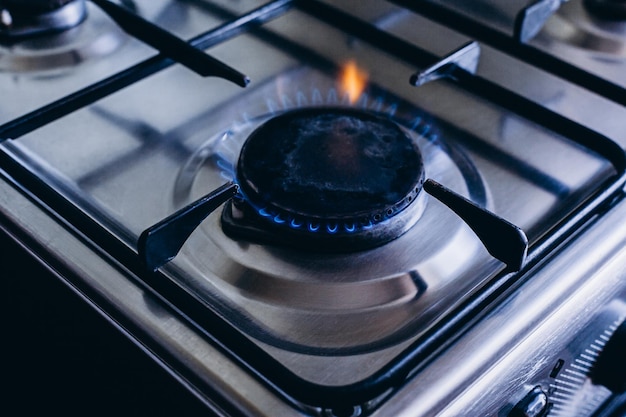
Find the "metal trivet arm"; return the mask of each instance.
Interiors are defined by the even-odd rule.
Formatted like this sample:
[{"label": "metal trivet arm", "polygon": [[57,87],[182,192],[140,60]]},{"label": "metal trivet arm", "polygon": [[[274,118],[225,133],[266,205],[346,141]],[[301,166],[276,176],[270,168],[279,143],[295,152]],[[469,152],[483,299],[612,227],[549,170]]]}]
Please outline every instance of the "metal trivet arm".
[{"label": "metal trivet arm", "polygon": [[[427,179],[424,184],[424,190],[452,210],[471,228],[484,245],[488,252],[497,259],[505,263],[510,271],[519,271],[524,264],[527,255],[529,242],[523,230],[504,219],[479,206],[432,179]],[[450,78],[454,79],[459,70],[475,75],[480,56],[480,45],[474,41],[470,41],[427,68],[412,75],[409,81],[412,85],[418,87],[429,82],[442,78]]]},{"label": "metal trivet arm", "polygon": [[138,242],[138,254],[146,269],[153,272],[174,258],[178,253],[191,234],[205,218],[221,205],[236,195],[240,187],[232,181],[223,185],[200,199],[188,205],[144,231],[140,236]]},{"label": "metal trivet arm", "polygon": [[[138,81],[169,67],[176,63],[163,54],[158,54],[79,90],[19,117],[0,126],[0,143],[6,140],[19,138],[51,122],[96,102]],[[190,45],[198,49],[203,50],[231,38],[252,27],[261,24],[278,16],[290,7],[294,0],[274,0],[274,1],[255,9],[224,24],[194,37],[188,41]]]},{"label": "metal trivet arm", "polygon": [[429,178],[424,184],[424,190],[452,210],[471,228],[490,254],[507,265],[508,270],[515,272],[520,270],[525,262],[528,250],[528,239],[523,230],[508,221],[481,207],[444,186]]},{"label": "metal trivet arm", "polygon": [[[230,182],[225,184],[198,200],[190,204],[145,230],[140,236],[138,242],[138,255],[146,269],[153,272],[173,259],[178,253],[191,234],[205,218],[221,205],[236,195],[239,189],[237,184]],[[432,179],[427,179],[424,184],[424,190],[456,213],[476,234],[490,254],[507,265],[509,270],[518,271],[524,264],[528,249],[528,240],[524,232],[518,227],[473,203]]]},{"label": "metal trivet arm", "polygon": [[451,27],[457,31],[471,38],[481,42],[554,75],[559,78],[569,81],[619,104],[626,105],[626,88],[548,53],[523,41],[532,34],[532,29],[552,8],[557,7],[556,0],[541,0],[521,11],[517,18],[516,25],[516,34],[510,36],[498,30],[474,21],[463,14],[447,8],[439,2],[427,0],[390,0],[444,26]]},{"label": "metal trivet arm", "polygon": [[90,0],[114,20],[124,31],[158,50],[164,55],[176,61],[204,77],[209,76],[217,76],[230,81],[244,88],[249,82],[249,78],[238,71],[198,49],[174,35],[121,6],[107,0]]},{"label": "metal trivet arm", "polygon": [[475,75],[480,58],[480,45],[475,41],[470,41],[444,57],[429,67],[412,75],[410,79],[410,84],[417,87],[440,78],[445,77],[454,78],[455,71],[460,69]]},{"label": "metal trivet arm", "polygon": [[520,11],[515,20],[514,37],[518,42],[526,43],[537,35],[551,15],[557,11],[561,5],[570,0],[536,0]]}]

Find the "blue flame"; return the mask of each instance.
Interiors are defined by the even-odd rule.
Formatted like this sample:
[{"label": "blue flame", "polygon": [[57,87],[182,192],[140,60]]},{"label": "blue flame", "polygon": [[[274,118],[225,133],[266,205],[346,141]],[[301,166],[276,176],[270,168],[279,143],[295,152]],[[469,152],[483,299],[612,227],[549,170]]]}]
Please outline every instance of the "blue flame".
[{"label": "blue flame", "polygon": [[307,96],[303,92],[299,90],[296,94],[297,104],[299,108],[304,107],[309,105]]},{"label": "blue flame", "polygon": [[[266,207],[255,209],[260,216],[270,221],[274,224],[283,227],[288,227],[295,230],[307,231],[313,233],[318,233],[323,232],[329,234],[335,234],[342,233],[351,234],[372,229],[377,224],[382,224],[389,221],[389,216],[380,216],[380,218],[375,220],[369,219],[365,219],[359,222],[349,221],[334,221],[330,220],[326,222],[314,220],[308,220],[299,216],[292,216],[284,213],[280,213]],[[245,196],[238,197],[245,201]]]},{"label": "blue flame", "polygon": [[418,117],[415,118],[409,129],[411,130],[415,130],[422,122],[422,118],[418,116]]},{"label": "blue flame", "polygon": [[279,110],[278,106],[276,103],[276,102],[271,99],[266,99],[266,105],[268,109],[269,112],[272,116],[277,114]]},{"label": "blue flame", "polygon": [[257,210],[259,214],[263,217],[268,217],[266,218],[274,217],[274,215],[269,212],[268,212],[266,208],[262,208]]},{"label": "blue flame", "polygon": [[324,102],[320,90],[316,88],[316,89],[313,90],[312,95],[312,101],[314,105],[317,105],[324,104]]},{"label": "blue flame", "polygon": [[326,103],[329,104],[335,104],[339,102],[337,95],[337,91],[333,88],[331,88],[328,93]]},{"label": "blue flame", "polygon": [[286,94],[284,94],[281,96],[281,100],[283,107],[284,110],[295,108],[295,106],[293,102],[290,97]]}]

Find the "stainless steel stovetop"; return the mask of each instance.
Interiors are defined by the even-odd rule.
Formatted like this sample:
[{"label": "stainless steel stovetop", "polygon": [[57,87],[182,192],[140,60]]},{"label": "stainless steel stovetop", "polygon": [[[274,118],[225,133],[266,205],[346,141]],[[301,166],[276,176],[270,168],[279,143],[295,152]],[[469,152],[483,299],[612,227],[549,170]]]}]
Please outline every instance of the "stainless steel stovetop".
[{"label": "stainless steel stovetop", "polygon": [[[624,357],[609,353],[623,332],[626,307],[622,246],[626,237],[622,198],[626,168],[624,128],[626,22],[613,10],[610,20],[577,1],[501,2],[423,2],[138,0],[118,2],[72,1],[45,15],[80,6],[87,13],[76,26],[23,36],[10,31],[24,12],[3,3],[0,51],[0,211],[3,230],[56,270],[67,282],[178,378],[216,414],[252,415],[591,416],[619,402],[622,389],[600,374],[609,355],[612,367],[623,367]],[[348,115],[371,115],[390,122],[420,151],[426,182],[399,205],[366,221],[286,215],[251,203],[241,190],[232,202],[192,218],[225,183],[233,193],[243,186],[239,164],[243,144],[270,121],[311,108]],[[134,19],[136,15],[190,42],[217,60],[206,63],[185,60]],[[362,248],[353,237],[397,223],[395,210],[411,213],[409,224],[390,240]],[[231,234],[222,217],[231,210],[238,223],[242,205],[254,213],[252,223],[245,223],[244,236]],[[359,150],[344,141],[337,162],[346,178]],[[206,78],[196,73],[202,64],[228,75]],[[360,171],[356,181],[359,190],[377,180]],[[115,19],[130,19],[132,28],[122,29]],[[171,214],[192,211],[172,223]]]}]

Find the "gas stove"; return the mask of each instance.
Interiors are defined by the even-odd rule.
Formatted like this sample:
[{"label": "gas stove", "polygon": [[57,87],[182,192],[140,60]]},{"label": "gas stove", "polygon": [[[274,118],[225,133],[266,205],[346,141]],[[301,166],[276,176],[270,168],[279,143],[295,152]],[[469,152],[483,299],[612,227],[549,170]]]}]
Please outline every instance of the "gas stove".
[{"label": "gas stove", "polygon": [[0,2],[0,94],[6,98],[0,108],[0,216],[3,235],[26,248],[29,255],[45,263],[90,306],[101,313],[217,415],[405,416],[623,416],[626,292],[623,245],[626,238],[623,195],[626,172],[624,125],[626,86],[626,23],[622,1],[478,1],[346,1],[71,0],[59,1]]}]

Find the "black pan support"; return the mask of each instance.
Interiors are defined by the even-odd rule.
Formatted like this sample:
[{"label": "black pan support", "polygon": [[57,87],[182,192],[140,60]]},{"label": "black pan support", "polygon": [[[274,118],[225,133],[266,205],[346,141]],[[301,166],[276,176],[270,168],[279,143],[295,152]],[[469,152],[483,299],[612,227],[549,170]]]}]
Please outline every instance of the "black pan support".
[{"label": "black pan support", "polygon": [[424,184],[424,190],[455,212],[474,232],[491,255],[505,263],[510,271],[519,271],[524,264],[528,249],[528,239],[522,229],[489,211],[479,206],[432,179],[427,179]]},{"label": "black pan support", "polygon": [[138,252],[144,264],[149,271],[154,271],[175,257],[191,234],[207,216],[237,193],[239,186],[231,182],[218,188],[207,195],[176,212],[143,232],[138,241]]},{"label": "black pan support", "polygon": [[[433,180],[429,178],[424,185],[424,190],[455,212],[476,234],[491,255],[505,263],[508,270],[515,271],[522,269],[528,250],[528,239],[521,229]],[[237,192],[236,184],[227,184],[187,206],[143,232],[138,243],[138,251],[140,258],[149,271],[155,271],[174,258],[190,235],[211,212]],[[470,42],[432,64],[426,69],[411,76],[409,82],[416,87],[437,79],[447,77],[453,78],[458,69],[468,73],[474,73],[478,64],[480,53],[479,45],[475,42]]]},{"label": "black pan support", "polygon": [[626,106],[626,88],[583,69],[525,42],[538,23],[545,22],[546,13],[550,13],[563,2],[559,0],[540,0],[521,11],[516,20],[516,32],[514,36],[510,36],[498,30],[475,21],[471,18],[449,8],[436,1],[390,0],[444,26],[451,27],[473,39],[495,48],[507,54],[523,61],[602,96],[619,104]]},{"label": "black pan support", "polygon": [[[71,113],[96,102],[138,81],[146,78],[173,65],[176,62],[163,53],[160,53],[124,70],[21,116],[0,126],[0,143],[9,139],[16,139]],[[239,17],[234,17],[228,22],[214,29],[201,34],[188,40],[189,44],[199,50],[203,50],[240,34],[279,16],[292,6],[293,0],[275,0]]]},{"label": "black pan support", "polygon": [[520,11],[515,20],[514,37],[517,41],[525,43],[534,37],[541,29],[547,20],[561,5],[561,4],[569,0],[536,0]]},{"label": "black pan support", "polygon": [[90,0],[113,19],[124,31],[158,50],[164,55],[176,61],[204,77],[209,76],[218,76],[244,87],[249,83],[248,77],[191,45],[183,40],[157,26],[138,15],[117,4],[107,0]]},{"label": "black pan support", "polygon": [[456,68],[460,68],[471,74],[475,74],[477,69],[480,57],[480,46],[476,41],[470,41],[456,50],[445,56],[434,64],[425,69],[418,72],[411,76],[409,83],[414,86],[420,86],[428,82],[436,80],[441,78],[452,77]]},{"label": "black pan support", "polygon": [[[487,313],[494,300],[507,294],[524,280],[524,273],[570,236],[572,232],[622,195],[626,177],[626,155],[618,144],[606,137],[487,80],[475,75],[458,65],[447,68],[447,78],[458,85],[567,138],[597,153],[613,164],[616,174],[599,185],[594,193],[554,227],[553,231],[532,245],[519,272],[503,271],[486,287],[458,305],[445,321],[429,330],[378,371],[365,379],[345,386],[328,386],[311,383],[297,376],[203,302],[199,300],[161,271],[146,274],[146,266],[132,249],[37,175],[4,152],[0,152],[0,170],[12,184],[68,228],[83,236],[86,243],[127,268],[148,290],[160,295],[170,308],[234,361],[292,404],[311,404],[317,407],[345,409],[380,397],[402,384],[412,372],[439,350],[451,343],[460,332]],[[190,41],[193,45],[202,49],[256,28],[261,24],[286,12],[293,6],[343,30],[350,35],[383,49],[420,68],[428,68],[441,59],[370,24],[316,0],[277,0],[241,16],[235,16],[227,23]],[[0,126],[0,141],[15,139],[172,65],[172,61],[164,54],[160,54],[48,105]],[[222,192],[217,191],[207,196],[206,206],[209,210],[223,198],[228,199],[235,188],[227,184]],[[183,367],[178,370],[202,392],[211,393],[213,388]],[[147,337],[145,341],[167,363],[179,363],[177,358]],[[119,321],[133,328],[133,324],[122,315],[112,312]],[[97,292],[83,287],[84,293],[98,299]],[[107,300],[100,300],[102,307],[109,305]],[[185,0],[206,4],[202,0]]]},{"label": "black pan support", "polygon": [[[424,184],[424,190],[456,213],[472,229],[491,255],[505,263],[509,270],[518,271],[522,268],[528,251],[528,240],[524,232],[518,227],[429,178]],[[173,259],[178,253],[193,231],[201,224],[203,220],[222,204],[237,194],[238,186],[231,182],[221,186],[207,195],[193,202],[144,231],[138,241],[138,254],[147,270],[153,272]]]}]

